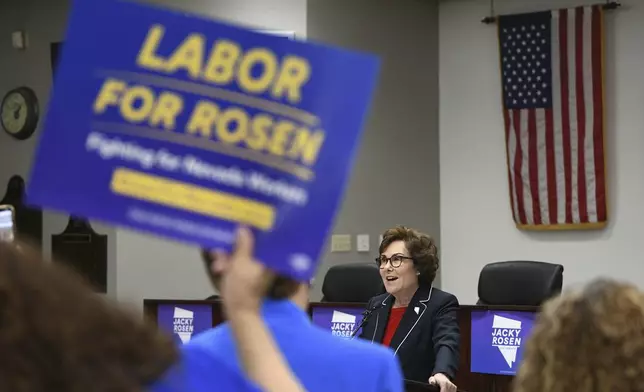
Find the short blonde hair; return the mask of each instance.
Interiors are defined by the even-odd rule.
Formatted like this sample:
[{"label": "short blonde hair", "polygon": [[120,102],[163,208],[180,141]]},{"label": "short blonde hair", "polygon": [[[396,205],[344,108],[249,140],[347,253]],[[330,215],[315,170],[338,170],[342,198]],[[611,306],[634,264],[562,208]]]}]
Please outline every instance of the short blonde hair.
[{"label": "short blonde hair", "polygon": [[515,382],[514,392],[625,392],[644,391],[644,295],[635,286],[599,279],[580,290],[567,293],[548,302],[543,309],[527,343],[526,352]]}]

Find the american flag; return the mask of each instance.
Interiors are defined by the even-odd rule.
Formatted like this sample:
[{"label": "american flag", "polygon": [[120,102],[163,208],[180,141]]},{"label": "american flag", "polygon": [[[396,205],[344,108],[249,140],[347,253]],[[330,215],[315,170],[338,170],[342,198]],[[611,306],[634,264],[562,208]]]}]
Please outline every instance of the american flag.
[{"label": "american flag", "polygon": [[603,10],[601,6],[583,7],[500,17],[498,21],[507,154],[511,203],[514,220],[519,228],[548,229],[598,228],[605,225],[607,217],[604,151],[603,46]]}]

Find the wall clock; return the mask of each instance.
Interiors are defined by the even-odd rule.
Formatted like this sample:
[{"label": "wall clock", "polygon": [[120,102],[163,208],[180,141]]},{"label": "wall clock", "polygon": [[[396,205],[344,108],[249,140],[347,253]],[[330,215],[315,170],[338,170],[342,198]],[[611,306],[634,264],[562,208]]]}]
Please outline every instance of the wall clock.
[{"label": "wall clock", "polygon": [[27,87],[20,87],[10,91],[4,96],[0,105],[0,122],[4,130],[11,136],[19,140],[25,140],[32,136],[37,127],[39,118],[39,108],[37,96],[33,90]]}]

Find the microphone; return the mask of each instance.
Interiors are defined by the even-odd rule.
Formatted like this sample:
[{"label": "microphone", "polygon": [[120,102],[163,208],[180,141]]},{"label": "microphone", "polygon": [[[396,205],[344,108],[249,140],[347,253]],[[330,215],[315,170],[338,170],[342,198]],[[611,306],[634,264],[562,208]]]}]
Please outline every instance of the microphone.
[{"label": "microphone", "polygon": [[358,326],[352,333],[350,337],[352,340],[368,320],[371,316],[374,311],[384,306],[382,302],[378,302],[377,304],[363,311],[363,318],[361,322]]}]

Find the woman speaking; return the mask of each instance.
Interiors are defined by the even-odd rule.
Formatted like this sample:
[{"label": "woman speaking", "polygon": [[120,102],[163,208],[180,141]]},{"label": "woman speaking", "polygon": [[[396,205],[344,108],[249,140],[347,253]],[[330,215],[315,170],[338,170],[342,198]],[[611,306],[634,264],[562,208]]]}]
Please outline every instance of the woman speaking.
[{"label": "woman speaking", "polygon": [[367,305],[368,319],[364,325],[360,337],[364,339],[391,347],[399,358],[405,379],[438,385],[442,392],[455,392],[457,387],[452,383],[458,367],[460,336],[457,318],[458,302],[455,296],[432,287],[438,268],[437,248],[432,238],[415,230],[402,226],[385,231],[379,250],[380,256],[376,259],[386,291],[384,294],[371,298]]}]

